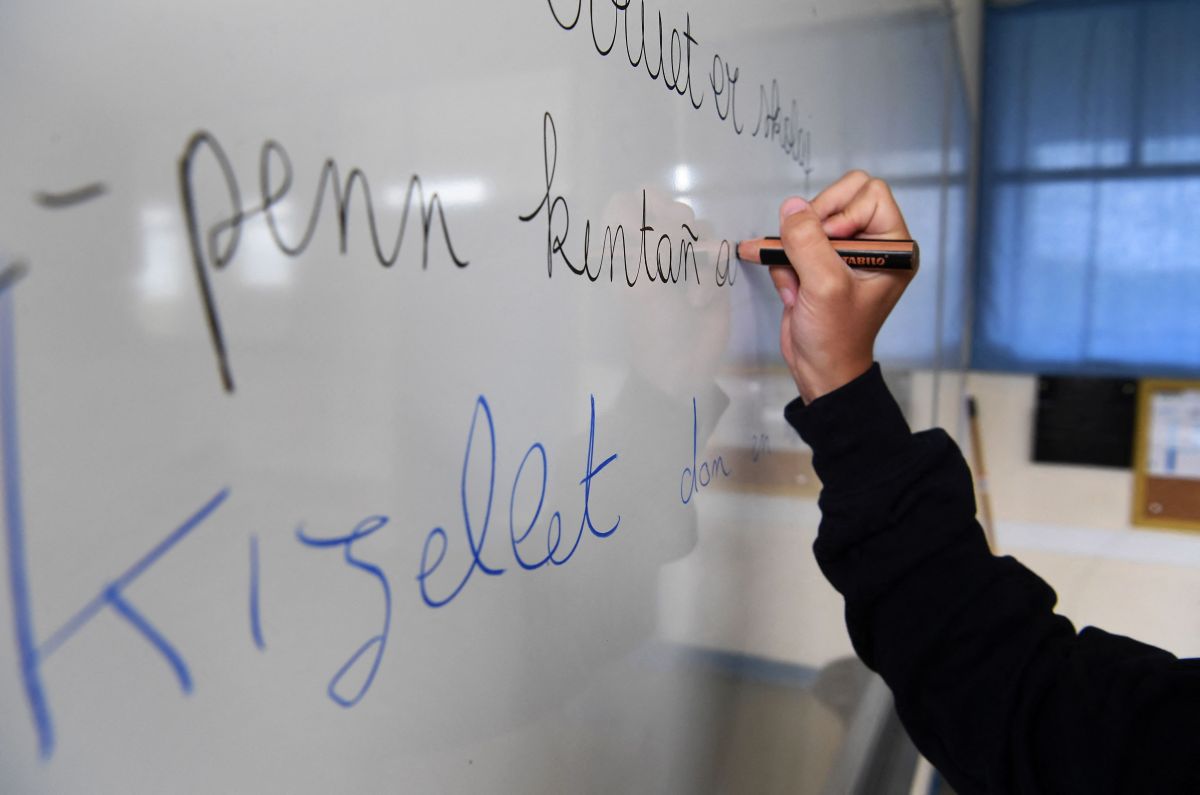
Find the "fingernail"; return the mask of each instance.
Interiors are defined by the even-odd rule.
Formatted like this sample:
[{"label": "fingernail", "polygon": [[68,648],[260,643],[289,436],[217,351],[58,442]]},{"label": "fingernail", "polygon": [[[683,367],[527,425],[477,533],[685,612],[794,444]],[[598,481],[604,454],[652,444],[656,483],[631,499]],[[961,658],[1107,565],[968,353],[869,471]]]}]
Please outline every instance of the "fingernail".
[{"label": "fingernail", "polygon": [[784,201],[780,211],[782,216],[787,216],[795,213],[804,211],[809,207],[809,203],[804,199],[800,197],[792,197]]},{"label": "fingernail", "polygon": [[788,287],[778,288],[778,292],[784,305],[789,308],[794,304],[795,298],[795,291]]}]

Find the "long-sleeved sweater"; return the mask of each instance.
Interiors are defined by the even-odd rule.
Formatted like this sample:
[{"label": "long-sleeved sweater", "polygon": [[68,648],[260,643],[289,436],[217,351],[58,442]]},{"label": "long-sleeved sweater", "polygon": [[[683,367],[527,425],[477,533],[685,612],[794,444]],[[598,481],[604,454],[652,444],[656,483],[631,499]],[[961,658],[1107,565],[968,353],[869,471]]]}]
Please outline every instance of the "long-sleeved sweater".
[{"label": "long-sleeved sweater", "polygon": [[784,410],[787,420],[813,449],[815,470],[822,481],[822,520],[813,551],[824,574],[844,597],[846,622],[856,652],[892,689],[898,713],[916,745],[959,793],[1087,793],[1200,793],[1200,659],[1179,659],[1163,650],[1089,626],[1077,633],[1069,620],[1052,612],[1057,598],[1049,585],[1013,558],[992,556],[976,519],[973,486],[968,468],[954,442],[941,429],[912,434],[876,365],[858,379],[806,406],[798,398]]}]

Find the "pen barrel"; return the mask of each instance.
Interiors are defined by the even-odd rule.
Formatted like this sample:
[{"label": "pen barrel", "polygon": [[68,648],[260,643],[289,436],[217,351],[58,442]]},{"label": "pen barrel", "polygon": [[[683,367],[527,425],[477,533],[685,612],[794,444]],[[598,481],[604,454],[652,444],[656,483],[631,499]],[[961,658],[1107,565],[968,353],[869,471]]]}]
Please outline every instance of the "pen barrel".
[{"label": "pen barrel", "polygon": [[856,268],[866,268],[886,270],[915,270],[919,261],[919,250],[915,241],[877,241],[856,240],[852,241],[830,241],[834,248],[849,267]]},{"label": "pen barrel", "polygon": [[758,251],[759,262],[764,265],[791,265],[790,261],[782,248],[764,247]]},{"label": "pen barrel", "polygon": [[[834,239],[829,242],[850,268],[861,269],[898,270],[915,270],[919,264],[919,248],[916,242],[911,240],[848,240]],[[790,261],[777,238],[766,238],[769,244],[760,247],[757,254],[760,263],[766,265],[791,265]]]}]

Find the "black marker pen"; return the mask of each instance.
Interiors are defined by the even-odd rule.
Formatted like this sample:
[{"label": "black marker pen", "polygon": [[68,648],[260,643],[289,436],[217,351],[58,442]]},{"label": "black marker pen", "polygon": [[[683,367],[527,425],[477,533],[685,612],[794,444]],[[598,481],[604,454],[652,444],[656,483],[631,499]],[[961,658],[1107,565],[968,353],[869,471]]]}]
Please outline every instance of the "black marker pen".
[{"label": "black marker pen", "polygon": [[[849,267],[889,270],[916,270],[919,265],[919,247],[914,240],[903,240],[831,239],[830,243]],[[737,246],[737,256],[741,261],[766,265],[791,265],[778,236],[740,241]]]}]

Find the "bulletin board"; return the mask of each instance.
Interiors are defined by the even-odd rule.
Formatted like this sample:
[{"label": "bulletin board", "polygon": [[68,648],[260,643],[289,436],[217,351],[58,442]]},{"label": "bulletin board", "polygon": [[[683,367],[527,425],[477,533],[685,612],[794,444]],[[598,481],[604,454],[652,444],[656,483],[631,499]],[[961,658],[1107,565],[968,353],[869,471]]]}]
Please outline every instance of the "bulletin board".
[{"label": "bulletin board", "polygon": [[1134,524],[1189,530],[1200,530],[1200,380],[1155,380],[1142,380],[1139,386],[1138,413],[1135,458],[1135,489],[1132,520]]}]

